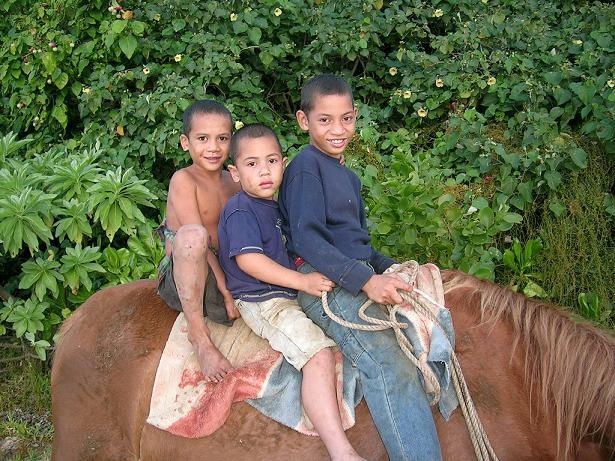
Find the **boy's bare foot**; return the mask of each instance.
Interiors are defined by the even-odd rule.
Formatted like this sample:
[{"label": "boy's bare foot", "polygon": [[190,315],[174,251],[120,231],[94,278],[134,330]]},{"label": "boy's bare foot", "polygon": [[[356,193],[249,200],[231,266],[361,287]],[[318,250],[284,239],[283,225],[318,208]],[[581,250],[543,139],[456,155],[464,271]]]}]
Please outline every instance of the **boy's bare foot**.
[{"label": "boy's bare foot", "polygon": [[216,383],[222,380],[233,368],[231,364],[213,344],[204,344],[196,349],[198,361],[202,371],[205,376],[206,381]]}]

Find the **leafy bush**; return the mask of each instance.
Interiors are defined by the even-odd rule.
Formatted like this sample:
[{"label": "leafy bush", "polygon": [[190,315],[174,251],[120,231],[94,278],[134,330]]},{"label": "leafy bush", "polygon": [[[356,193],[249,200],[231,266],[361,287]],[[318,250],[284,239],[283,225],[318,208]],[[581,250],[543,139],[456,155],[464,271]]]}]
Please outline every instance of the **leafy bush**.
[{"label": "leafy bush", "polygon": [[[107,285],[153,275],[162,250],[150,233],[159,216],[170,174],[188,160],[177,144],[183,111],[195,98],[212,97],[224,101],[239,124],[260,121],[276,129],[286,152],[292,156],[306,140],[292,119],[299,102],[299,89],[306,79],[320,72],[339,72],[351,81],[360,114],[357,137],[347,161],[362,176],[374,244],[395,257],[432,261],[506,283],[516,276],[503,258],[527,213],[547,219],[565,218],[571,210],[560,193],[591,160],[583,147],[588,139],[596,142],[611,163],[615,152],[615,7],[601,2],[418,0],[344,2],[291,0],[182,2],[171,0],[47,0],[6,0],[0,10],[12,20],[0,23],[0,133],[7,134],[0,142],[0,267],[7,290],[17,297],[2,306],[0,326],[35,341],[51,341],[55,325],[93,291]],[[615,201],[607,193],[600,213],[614,215]],[[554,295],[547,277],[540,285],[548,295]]]}]

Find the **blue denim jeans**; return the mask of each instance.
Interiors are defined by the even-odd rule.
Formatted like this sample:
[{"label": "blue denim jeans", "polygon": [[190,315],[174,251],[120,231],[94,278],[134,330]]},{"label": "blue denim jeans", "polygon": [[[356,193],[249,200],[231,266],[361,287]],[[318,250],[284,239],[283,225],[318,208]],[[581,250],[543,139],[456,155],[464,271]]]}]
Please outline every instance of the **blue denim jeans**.
[{"label": "blue denim jeans", "polygon": [[[324,311],[320,299],[300,292],[297,300],[310,319],[324,330],[326,334],[334,340],[344,355],[358,368],[365,398],[371,414],[391,461],[437,461],[442,459],[436,430],[428,400],[420,382],[417,369],[411,364],[398,345],[393,330],[375,331],[365,331],[349,329],[331,320]],[[368,299],[363,292],[357,297],[337,286],[328,296],[329,307],[333,313],[350,322],[364,323],[358,316],[359,307]],[[379,305],[373,304],[366,311],[368,315],[385,319]],[[303,273],[315,271],[309,264],[305,263],[298,270]]]}]

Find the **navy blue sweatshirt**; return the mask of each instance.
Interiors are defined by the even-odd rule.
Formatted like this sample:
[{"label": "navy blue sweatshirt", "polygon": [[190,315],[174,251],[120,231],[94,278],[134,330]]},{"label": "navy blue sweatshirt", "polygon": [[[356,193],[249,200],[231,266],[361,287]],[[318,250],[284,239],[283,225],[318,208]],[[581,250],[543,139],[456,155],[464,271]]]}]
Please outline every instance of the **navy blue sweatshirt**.
[{"label": "navy blue sweatshirt", "polygon": [[369,267],[360,261],[368,262],[380,274],[395,262],[372,248],[366,225],[364,205],[360,193],[361,186],[359,178],[348,168],[340,164],[338,160],[325,154],[310,144],[302,150],[290,163],[285,171],[278,199],[283,221],[282,228],[287,237],[287,247],[290,253],[299,256],[320,272],[354,295],[358,294],[363,286],[374,273]]}]

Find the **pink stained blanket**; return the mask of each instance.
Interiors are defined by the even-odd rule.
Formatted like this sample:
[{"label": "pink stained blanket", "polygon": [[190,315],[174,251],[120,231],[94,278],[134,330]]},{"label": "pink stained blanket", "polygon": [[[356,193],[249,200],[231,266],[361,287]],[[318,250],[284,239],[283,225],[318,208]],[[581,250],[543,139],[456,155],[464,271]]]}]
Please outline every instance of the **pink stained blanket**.
[{"label": "pink stained blanket", "polygon": [[[187,338],[186,320],[181,312],[171,331],[156,374],[147,423],[178,436],[197,438],[209,435],[223,425],[229,414],[233,402],[246,401],[265,415],[299,432],[310,435],[316,435],[313,426],[302,409],[300,397],[301,373],[286,362],[281,354],[271,349],[267,341],[254,334],[240,318],[229,328],[206,320],[214,342],[235,368],[221,383],[205,383],[191,344]],[[344,428],[352,427],[355,422],[354,408],[361,398],[356,372],[340,353],[336,351],[338,402]]]}]

